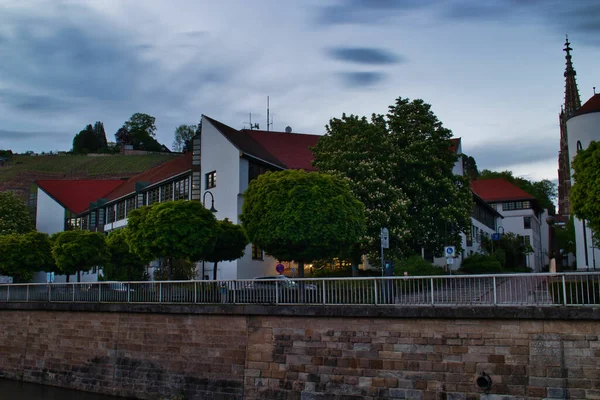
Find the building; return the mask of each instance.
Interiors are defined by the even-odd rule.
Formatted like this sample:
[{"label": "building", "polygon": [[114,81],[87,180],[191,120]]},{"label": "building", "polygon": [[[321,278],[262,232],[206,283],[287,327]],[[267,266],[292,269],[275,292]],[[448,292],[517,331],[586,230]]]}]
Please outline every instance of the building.
[{"label": "building", "polygon": [[474,193],[484,200],[502,215],[502,224],[497,228],[501,232],[511,232],[523,238],[524,242],[531,245],[533,252],[527,256],[525,265],[535,272],[541,272],[543,267],[548,263],[548,227],[546,222],[547,212],[539,206],[536,198],[506,180],[501,178],[475,180],[471,182],[471,187]]},{"label": "building", "polygon": [[[571,204],[569,199],[571,187],[573,183],[573,175],[572,162],[578,151],[585,149],[589,146],[590,142],[600,140],[600,94],[595,93],[589,100],[582,105],[576,81],[576,72],[573,66],[570,43],[567,38],[564,50],[566,54],[566,69],[564,73],[565,81],[565,96],[564,105],[559,116],[561,137],[560,144],[558,176],[559,180],[559,215],[566,220],[572,213]],[[576,249],[576,263],[578,269],[595,269],[600,267],[600,250],[595,247],[593,233],[586,225],[585,221],[574,218]]]}]

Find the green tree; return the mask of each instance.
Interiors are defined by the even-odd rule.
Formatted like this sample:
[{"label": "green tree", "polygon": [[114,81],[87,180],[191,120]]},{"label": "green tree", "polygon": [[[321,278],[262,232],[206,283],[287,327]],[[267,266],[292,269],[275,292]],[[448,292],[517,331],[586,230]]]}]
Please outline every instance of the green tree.
[{"label": "green tree", "polygon": [[554,214],[554,205],[553,201],[557,198],[557,187],[555,183],[546,179],[537,182],[528,180],[520,177],[515,177],[512,172],[507,170],[503,171],[492,171],[484,169],[481,173],[478,179],[485,179],[502,178],[510,182],[532,196],[535,197],[540,207],[544,209],[548,209],[550,214]]},{"label": "green tree", "polygon": [[106,149],[108,146],[108,144],[104,127],[102,122],[100,121],[95,122],[95,123],[93,128],[97,143],[98,143],[99,147],[99,149]]},{"label": "green tree", "polygon": [[503,269],[509,272],[515,272],[523,270],[526,266],[526,257],[534,251],[531,245],[525,242],[523,237],[511,232],[508,232],[501,235],[500,241],[492,241],[491,239],[484,236],[481,237],[481,245],[485,252],[496,257],[500,263]]},{"label": "green tree", "polygon": [[112,231],[106,238],[106,242],[111,254],[110,260],[103,265],[103,275],[106,280],[117,281],[137,281],[146,279],[146,272],[145,267],[147,262],[131,251],[126,240],[126,232],[127,228]]},{"label": "green tree", "polygon": [[574,220],[572,216],[570,216],[565,226],[561,227],[554,225],[556,242],[556,248],[563,251],[563,254],[570,254],[568,253],[576,254],[575,233],[574,224]]},{"label": "green tree", "polygon": [[38,271],[53,271],[55,267],[52,255],[49,236],[44,233],[35,231],[24,234],[10,234],[0,236],[0,264],[0,274],[13,277],[13,282],[29,282]]},{"label": "green tree", "polygon": [[214,215],[199,202],[195,201],[178,200],[161,203],[156,203],[151,206],[143,207],[131,211],[128,218],[127,241],[132,251],[145,260],[165,258],[169,269],[169,279],[172,279],[173,260],[180,259],[195,262],[205,258],[212,250],[216,239],[215,232],[217,225]]},{"label": "green tree", "polygon": [[67,282],[70,282],[70,275],[77,274],[77,281],[80,282],[80,272],[89,270],[95,267],[101,266],[106,262],[110,260],[110,253],[103,234],[98,232],[92,232],[80,230],[63,231],[56,233],[51,237],[52,243],[52,253],[57,266],[61,273],[67,275]]},{"label": "green tree", "polygon": [[174,151],[180,152],[184,150],[187,144],[196,134],[197,129],[197,125],[188,125],[182,124],[175,129],[174,136],[174,141],[172,147]]},{"label": "green tree", "polygon": [[106,147],[106,136],[100,137],[100,134],[97,130],[101,128],[103,135],[104,129],[101,122],[97,122],[94,127],[90,124],[87,125],[85,129],[79,132],[73,139],[73,152],[79,154],[86,154],[92,152],[96,152]]},{"label": "green tree", "polygon": [[572,210],[576,217],[582,220],[586,220],[588,225],[594,233],[595,245],[600,245],[598,238],[600,234],[600,142],[592,141],[587,149],[579,151],[573,160],[572,167],[574,171],[573,177],[574,183],[571,189],[570,199],[572,206]]},{"label": "green tree", "polygon": [[133,145],[133,140],[127,128],[121,126],[115,134],[115,141],[117,146]]},{"label": "green tree", "polygon": [[34,229],[33,224],[29,211],[24,201],[15,196],[13,192],[0,192],[0,235],[15,233],[26,233]]},{"label": "green tree", "polygon": [[[125,122],[120,130],[116,134],[117,142],[123,141],[123,144],[129,144],[133,145],[135,149],[150,151],[162,151],[162,146],[155,138],[156,130],[155,117],[142,113],[136,113],[131,116],[129,120]],[[124,142],[125,138],[129,143]],[[117,136],[118,135],[123,136],[123,138]]]},{"label": "green tree", "polygon": [[297,262],[299,278],[304,276],[304,264],[313,260],[334,257],[350,248],[364,235],[364,205],[352,196],[348,184],[343,180],[327,174],[290,170],[278,172],[269,172],[252,181],[244,195],[244,201],[240,218],[251,242],[258,246],[279,260]]},{"label": "green tree", "polygon": [[477,165],[475,159],[471,156],[465,155],[467,154],[462,154],[463,168],[465,176],[468,176],[471,180],[475,180],[479,177],[479,173]]},{"label": "green tree", "polygon": [[452,170],[458,156],[450,151],[452,132],[446,129],[423,101],[398,98],[386,116],[374,114],[369,118],[343,115],[341,119],[332,119],[327,126],[327,134],[320,139],[313,151],[315,158],[314,165],[322,172],[331,173],[348,180],[353,193],[366,207],[367,230],[363,242],[363,251],[367,253],[372,263],[379,262],[380,236],[380,227],[388,227],[390,235],[389,257],[402,258],[420,251],[423,247],[439,253],[445,244],[461,245],[460,234],[470,227],[472,196],[465,177],[453,175]]},{"label": "green tree", "polygon": [[203,260],[214,263],[213,274],[213,280],[217,280],[217,268],[218,262],[225,261],[232,261],[242,257],[246,246],[249,242],[246,233],[242,227],[233,223],[227,219],[220,221],[218,221],[215,233],[216,235],[216,241],[211,252]]}]

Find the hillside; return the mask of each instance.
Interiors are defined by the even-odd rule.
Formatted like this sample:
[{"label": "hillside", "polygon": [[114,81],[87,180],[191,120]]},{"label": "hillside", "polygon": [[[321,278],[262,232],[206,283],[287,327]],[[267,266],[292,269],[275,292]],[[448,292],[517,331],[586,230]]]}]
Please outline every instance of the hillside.
[{"label": "hillside", "polygon": [[140,155],[105,155],[97,156],[75,155],[32,156],[20,155],[14,156],[12,161],[4,166],[0,166],[0,191],[13,190],[24,198],[27,198],[32,181],[39,179],[113,179],[128,178],[149,169],[178,156],[179,154],[159,153]]}]

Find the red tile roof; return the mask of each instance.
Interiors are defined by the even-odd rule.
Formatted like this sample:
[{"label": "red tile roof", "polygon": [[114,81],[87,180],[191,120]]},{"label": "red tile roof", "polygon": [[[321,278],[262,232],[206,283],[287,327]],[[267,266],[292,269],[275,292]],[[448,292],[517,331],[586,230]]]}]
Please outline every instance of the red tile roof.
[{"label": "red tile roof", "polygon": [[575,116],[588,113],[596,112],[600,112],[600,93],[594,95],[576,111],[573,115],[574,116]]},{"label": "red tile roof", "polygon": [[312,171],[317,169],[311,165],[314,158],[313,154],[310,148],[316,145],[320,137],[319,135],[253,130],[242,130],[241,132],[249,135],[271,154],[281,162],[287,169],[301,169]]},{"label": "red tile roof", "polygon": [[484,179],[471,181],[470,185],[472,191],[487,202],[507,201],[516,200],[534,200],[535,198],[515,185],[502,178],[495,178],[491,179]]},{"label": "red tile roof", "polygon": [[124,182],[125,183],[104,196],[97,197],[99,198],[103,197],[107,200],[114,200],[127,195],[135,193],[136,182],[145,182],[151,185],[190,170],[192,166],[192,153],[190,152],[173,159],[133,177]]},{"label": "red tile roof", "polygon": [[64,207],[73,213],[77,214],[89,208],[90,203],[96,201],[125,183],[123,180],[38,180],[34,182],[45,192]]}]

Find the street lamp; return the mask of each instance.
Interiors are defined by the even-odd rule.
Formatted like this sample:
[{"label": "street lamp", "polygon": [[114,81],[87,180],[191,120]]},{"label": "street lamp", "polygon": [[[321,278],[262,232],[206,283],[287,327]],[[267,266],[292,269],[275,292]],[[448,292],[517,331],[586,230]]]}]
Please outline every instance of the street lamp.
[{"label": "street lamp", "polygon": [[[209,191],[205,191],[202,201],[203,206],[206,207],[205,202],[207,193],[208,194],[210,194],[211,200],[211,206],[210,211],[216,214],[217,210],[214,206],[214,195]],[[203,259],[202,264],[202,280],[204,280],[205,274],[205,262]]]},{"label": "street lamp", "polygon": [[214,206],[214,195],[209,191],[205,191],[204,196],[203,194],[203,199],[202,203],[204,207],[205,205],[206,194],[210,194],[211,200],[211,206],[210,211],[214,213],[218,212]]}]

